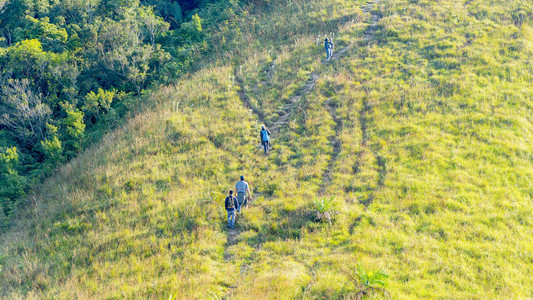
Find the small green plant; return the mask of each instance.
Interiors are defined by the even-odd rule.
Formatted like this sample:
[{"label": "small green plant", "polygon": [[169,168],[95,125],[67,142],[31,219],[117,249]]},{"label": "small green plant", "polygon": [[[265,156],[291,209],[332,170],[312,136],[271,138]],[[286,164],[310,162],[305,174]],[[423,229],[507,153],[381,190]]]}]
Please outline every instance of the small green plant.
[{"label": "small green plant", "polygon": [[329,199],[325,197],[321,199],[316,199],[314,202],[315,207],[317,211],[317,217],[316,215],[317,220],[321,221],[322,222],[327,220],[330,225],[331,225],[332,210],[335,199],[334,197],[330,197]]},{"label": "small green plant", "polygon": [[348,276],[353,280],[356,286],[357,291],[355,297],[356,300],[360,300],[367,295],[377,292],[384,294],[386,296],[390,297],[389,291],[385,289],[386,284],[385,280],[390,276],[382,269],[372,273],[368,272],[359,264],[356,270],[348,272]]}]

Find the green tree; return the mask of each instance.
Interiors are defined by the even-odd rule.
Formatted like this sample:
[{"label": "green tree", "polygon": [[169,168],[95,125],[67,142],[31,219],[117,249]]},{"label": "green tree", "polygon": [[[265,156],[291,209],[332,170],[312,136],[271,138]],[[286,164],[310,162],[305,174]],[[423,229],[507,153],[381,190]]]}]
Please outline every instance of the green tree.
[{"label": "green tree", "polygon": [[[148,11],[135,6],[130,8],[124,9],[121,13],[122,19],[117,22],[109,18],[98,24],[98,38],[95,46],[97,58],[103,67],[112,73],[118,75],[135,92],[139,94],[146,85],[146,81],[152,70],[150,65],[160,65],[169,59],[160,46],[154,45],[155,46],[145,44],[145,42],[150,40],[150,31],[146,25],[142,22],[141,13],[146,15],[145,21],[152,18],[146,16],[149,12],[153,15],[153,11]],[[153,26],[154,37],[169,27],[167,26],[161,27],[160,20],[151,20],[157,24],[149,26]]]},{"label": "green tree", "polygon": [[191,19],[192,20],[183,24],[181,30],[181,34],[192,42],[198,42],[203,40],[204,36],[204,34],[202,28],[202,19],[197,15],[199,14],[194,14]]},{"label": "green tree", "polygon": [[22,39],[38,39],[42,44],[46,50],[57,52],[62,52],[65,48],[68,37],[67,31],[63,28],[51,23],[48,17],[45,17],[41,19],[34,18],[30,16],[26,16],[29,25],[21,30],[20,34]]},{"label": "green tree", "polygon": [[161,15],[166,22],[170,23],[171,28],[176,28],[183,20],[183,12],[179,3],[178,2],[174,2],[163,0],[143,0],[142,3],[146,5],[153,6],[156,11]]},{"label": "green tree", "polygon": [[152,46],[155,47],[155,42],[157,37],[168,30],[170,25],[161,18],[155,15],[152,7],[146,7],[140,6],[138,12],[139,16],[139,20],[141,21],[145,31],[144,35],[148,37]]},{"label": "green tree", "polygon": [[5,228],[9,223],[9,217],[15,210],[17,203],[17,199],[19,199],[25,194],[26,182],[24,177],[19,175],[16,169],[19,162],[19,157],[16,146],[9,148],[0,148],[0,228]]},{"label": "green tree", "polygon": [[14,138],[22,144],[31,146],[43,139],[45,132],[45,127],[51,115],[51,110],[46,104],[42,103],[42,95],[34,93],[31,89],[28,80],[9,80],[7,85],[1,87],[1,93],[3,97],[3,101],[0,105],[0,124],[9,129]]},{"label": "green tree", "polygon": [[81,146],[82,139],[84,135],[86,126],[84,122],[84,116],[83,112],[78,109],[67,103],[63,103],[63,107],[65,111],[66,115],[61,124],[63,129],[62,134],[62,140],[65,141],[65,153],[68,159],[72,157],[80,150]]},{"label": "green tree", "polygon": [[[98,138],[107,127],[112,126],[136,103],[135,97],[154,83],[171,83],[191,69],[207,50],[210,34],[219,21],[227,19],[225,9],[226,1],[126,0],[81,0],[59,1],[37,0],[0,0],[0,132],[9,133],[9,138],[13,143],[3,143],[0,136],[0,148],[17,147],[20,155],[19,170],[21,178],[29,182],[36,181],[58,163],[74,157],[86,141]],[[232,0],[231,5],[238,6],[240,1]],[[189,18],[188,22],[182,23],[185,17]]]},{"label": "green tree", "polygon": [[92,91],[87,94],[84,99],[84,103],[82,107],[82,110],[85,114],[86,119],[90,120],[94,123],[99,116],[103,113],[108,112],[111,107],[116,91],[106,91],[100,88],[99,88],[97,94]]},{"label": "green tree", "polygon": [[6,77],[20,79],[42,79],[46,53],[43,50],[42,45],[38,39],[28,39],[17,43],[11,47],[7,48],[2,60],[0,63],[2,65],[1,74]]},{"label": "green tree", "polygon": [[53,137],[49,139],[47,138],[43,141],[41,141],[41,146],[48,162],[50,166],[54,166],[58,163],[63,159],[63,150],[61,142],[58,138],[57,136],[53,136]]}]

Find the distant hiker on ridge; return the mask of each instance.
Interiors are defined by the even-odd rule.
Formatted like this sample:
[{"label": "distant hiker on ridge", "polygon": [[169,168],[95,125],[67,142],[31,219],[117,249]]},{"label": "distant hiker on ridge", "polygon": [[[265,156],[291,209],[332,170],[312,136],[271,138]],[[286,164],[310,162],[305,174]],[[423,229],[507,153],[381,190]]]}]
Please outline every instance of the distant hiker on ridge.
[{"label": "distant hiker on ridge", "polygon": [[265,155],[267,155],[269,147],[269,138],[271,134],[266,128],[265,130],[264,124],[263,126],[262,124],[260,133],[261,143],[263,146]]},{"label": "distant hiker on ridge", "polygon": [[325,59],[329,60],[332,56],[332,54],[334,46],[332,41],[327,38],[325,38],[325,45],[324,43],[326,54],[327,54],[327,58]]},{"label": "distant hiker on ridge", "polygon": [[234,229],[235,219],[236,216],[235,209],[240,209],[239,203],[235,197],[233,197],[233,192],[231,189],[229,192],[229,196],[226,197],[225,202],[225,208],[227,212],[228,218],[228,222],[227,227],[231,229]]},{"label": "distant hiker on ridge", "polygon": [[[240,175],[240,181],[236,183],[235,192],[237,193],[237,197],[239,205],[237,212],[241,213],[240,212],[242,207],[243,206],[247,205],[247,200],[250,199],[251,201],[251,194],[248,183],[244,180],[244,176]],[[246,192],[247,194],[248,197],[246,197]]]}]

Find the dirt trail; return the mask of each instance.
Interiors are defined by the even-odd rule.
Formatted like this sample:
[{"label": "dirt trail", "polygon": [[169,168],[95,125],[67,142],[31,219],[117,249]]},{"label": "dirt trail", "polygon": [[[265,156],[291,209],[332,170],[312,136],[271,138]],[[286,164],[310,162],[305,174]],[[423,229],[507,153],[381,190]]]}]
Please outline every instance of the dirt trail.
[{"label": "dirt trail", "polygon": [[[316,74],[312,73],[309,80],[305,83],[304,87],[300,90],[296,96],[291,97],[289,103],[283,107],[284,114],[279,117],[269,129],[273,135],[279,132],[284,126],[285,128],[290,116],[293,112],[300,104],[301,99],[307,94],[312,91],[316,84],[316,80],[320,77]],[[239,75],[237,71],[234,72],[236,81],[239,87],[238,95],[243,104],[251,113],[255,114],[261,123],[265,125],[265,117],[261,111],[254,110],[249,97],[246,92],[243,79]],[[223,256],[225,261],[229,262],[233,259],[233,255],[228,250],[231,246],[237,243],[240,235],[240,231],[236,229],[228,229],[227,234],[227,240]],[[221,299],[231,299],[238,288],[239,283],[236,285],[229,286],[229,290],[226,296]],[[246,272],[248,266],[244,265],[240,269],[241,276],[238,278],[242,278]],[[272,64],[267,73],[267,79],[270,80],[272,76]],[[236,219],[240,219],[239,214],[238,214]]]},{"label": "dirt trail", "polygon": [[365,31],[363,38],[364,40],[369,41],[373,40],[375,37],[375,32],[377,31],[378,23],[381,18],[379,15],[375,14],[372,10],[374,5],[379,3],[381,1],[379,0],[375,0],[370,2],[362,8],[362,11],[366,14],[371,14],[371,19],[370,24]]},{"label": "dirt trail", "polygon": [[243,79],[240,77],[237,71],[236,67],[234,73],[235,80],[237,83],[239,87],[238,92],[239,97],[245,108],[249,109],[251,113],[255,114],[258,118],[261,123],[264,124],[265,120],[265,118],[262,112],[254,109],[250,101],[250,99],[246,92]]},{"label": "dirt trail", "polygon": [[294,110],[300,103],[300,101],[304,95],[308,94],[311,90],[315,87],[316,81],[319,77],[316,73],[312,73],[310,79],[306,83],[304,87],[298,93],[298,95],[291,97],[289,101],[282,109],[285,113],[279,117],[270,128],[271,133],[279,132],[281,128],[285,126],[290,116]]},{"label": "dirt trail", "polygon": [[[366,199],[360,201],[366,208],[373,203],[377,191],[383,187],[385,182],[385,178],[387,174],[386,159],[374,151],[372,151],[368,145],[371,131],[369,129],[373,124],[372,116],[373,106],[367,98],[363,98],[363,105],[359,113],[359,120],[362,136],[360,145],[361,149],[358,154],[353,170],[355,175],[359,174],[364,166],[365,155],[373,155],[377,165],[378,178],[375,186]],[[370,24],[365,31],[363,37],[363,41],[369,45],[374,41],[376,37],[375,34],[377,30],[379,21],[382,18],[373,11],[373,6],[379,3],[381,0],[375,0],[370,2],[363,8],[363,12],[371,14]]]},{"label": "dirt trail", "polygon": [[[237,243],[238,237],[240,235],[240,231],[235,229],[229,229],[228,227],[227,234],[227,241],[224,252],[223,256],[225,262],[230,263],[233,258],[233,255],[228,252],[229,247]],[[227,296],[222,297],[222,299],[228,299],[228,300],[232,298],[238,287],[239,283],[236,282],[232,285],[228,286],[229,289],[226,295]],[[241,274],[242,275],[237,278],[241,278],[244,273],[245,269],[241,267]]]},{"label": "dirt trail", "polygon": [[333,148],[329,162],[325,172],[323,174],[322,179],[322,183],[318,193],[320,195],[326,194],[328,185],[331,185],[333,169],[340,153],[342,144],[339,139],[339,135],[342,130],[342,122],[341,118],[337,115],[336,108],[329,100],[326,103],[327,110],[332,117],[336,124],[334,129],[335,135],[330,138]]},{"label": "dirt trail", "polygon": [[[335,135],[330,138],[333,148],[328,166],[323,175],[323,182],[318,193],[322,196],[332,181],[332,174],[337,158],[341,151],[341,143],[339,138],[342,128],[342,120],[338,115],[335,105],[328,100],[326,104],[327,111],[332,117],[335,122]],[[316,73],[311,73],[311,76],[304,86],[295,96],[291,97],[289,101],[282,109],[284,112],[269,128],[273,134],[279,133],[281,129],[285,127],[288,122],[291,115],[300,104],[302,98],[313,90],[319,77]],[[371,13],[371,21],[364,34],[363,40],[370,42],[374,40],[380,16],[372,12],[373,6],[381,1],[379,0],[373,0],[363,7],[363,13]],[[242,78],[238,76],[237,69],[235,67],[235,75],[236,81],[239,86],[238,95],[244,106],[252,113],[256,115],[261,123],[265,124],[265,117],[262,112],[254,109],[246,92]],[[361,112],[361,128],[363,135],[361,142],[362,147],[367,148],[368,136],[368,124],[365,117],[371,112],[371,107],[366,101]],[[240,231],[235,229],[228,229],[227,234],[227,241],[224,253],[224,260],[228,262],[233,259],[233,255],[227,251],[230,247],[238,242]],[[384,159],[376,155],[378,161],[379,171],[378,187],[383,185],[386,174],[386,168]],[[351,44],[335,52],[330,59],[334,61],[342,58],[353,44]],[[231,286],[226,296],[221,299],[230,299],[236,291],[238,286]],[[271,81],[273,70],[273,63],[266,72],[267,81]],[[373,192],[363,205],[368,206],[373,200],[374,194]],[[241,267],[241,277],[246,273],[247,265]],[[357,160],[362,164],[361,156]]]},{"label": "dirt trail", "polygon": [[[228,247],[233,245],[236,244],[239,234],[240,236],[240,231],[235,229],[228,229],[227,234],[227,246]],[[225,260],[230,260],[232,256],[227,252],[227,248],[226,247],[226,251],[224,252],[224,256]]]},{"label": "dirt trail", "polygon": [[[329,112],[336,124],[335,129],[335,136],[330,137],[333,148],[328,165],[322,177],[322,184],[319,190],[319,195],[325,195],[327,188],[331,183],[333,169],[341,150],[341,141],[338,139],[342,129],[342,121],[337,114],[336,109],[329,100],[326,103],[328,112]],[[366,14],[370,13],[370,23],[366,29],[363,36],[363,41],[369,43],[374,40],[377,27],[380,17],[376,14],[372,12],[373,6],[381,0],[374,0],[365,5],[362,10]],[[360,112],[360,121],[362,134],[361,145],[362,148],[367,148],[368,138],[368,115],[371,111],[371,107],[366,100],[363,104],[363,108]],[[363,150],[359,152],[354,169],[354,173],[357,174],[361,169],[365,151]],[[351,44],[338,51],[333,53],[331,60],[335,61],[343,57],[346,52],[353,44]],[[373,193],[365,202],[371,203],[374,197]],[[382,179],[378,182],[382,184],[384,180],[382,174],[386,174],[386,172],[380,174],[379,178]],[[381,168],[379,169],[385,169],[385,167]]]},{"label": "dirt trail", "polygon": [[227,240],[226,245],[223,256],[225,261],[229,261],[233,259],[233,255],[228,252],[228,248],[231,246],[236,244],[238,240],[239,234],[240,236],[240,231],[236,229],[232,229],[228,228],[227,231]]},{"label": "dirt trail", "polygon": [[[373,6],[374,5],[380,2],[380,0],[375,0],[370,2],[362,8],[363,13],[370,14],[371,20],[369,25],[365,31],[363,35],[363,41],[370,43],[375,37],[375,33],[378,27],[378,23],[381,18],[376,14],[372,12]],[[346,53],[355,43],[350,43],[350,44],[342,48],[337,51],[334,51],[330,60],[331,61],[335,61],[340,59],[344,57]],[[323,63],[328,63],[330,61],[325,60],[324,59]]]}]

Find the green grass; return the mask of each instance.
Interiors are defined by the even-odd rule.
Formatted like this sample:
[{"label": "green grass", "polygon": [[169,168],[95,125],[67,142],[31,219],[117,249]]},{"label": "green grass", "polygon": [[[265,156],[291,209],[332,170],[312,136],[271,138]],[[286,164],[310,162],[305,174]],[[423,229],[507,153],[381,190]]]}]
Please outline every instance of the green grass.
[{"label": "green grass", "polygon": [[[422,1],[382,0],[371,9],[381,17],[371,42],[363,40],[370,16],[362,14],[363,1],[292,1],[287,7],[274,5],[242,17],[239,37],[249,40],[238,53],[228,53],[225,59],[151,95],[155,109],[142,112],[60,170],[28,198],[31,208],[22,213],[14,227],[0,238],[0,296],[8,298],[177,298],[233,297],[239,299],[291,298],[306,299],[342,298],[359,293],[360,287],[351,277],[359,265],[368,271],[383,270],[389,274],[386,287],[393,298],[533,298],[533,239],[531,233],[533,204],[532,83],[533,25],[529,2],[517,0],[504,3],[493,1]],[[260,119],[244,107],[231,76],[237,70],[252,104],[270,126],[282,113],[279,109],[302,90],[312,73],[319,75],[315,88],[300,99],[287,125],[273,140],[274,150],[265,158],[258,144]],[[223,197],[243,173],[251,185],[255,199],[237,219],[237,242],[228,245]],[[352,44],[343,58],[321,65],[324,55],[316,35],[336,31],[336,49]],[[336,197],[336,214],[331,226],[317,221],[314,201],[323,190],[326,198]],[[273,61],[277,65],[269,78],[264,74]],[[331,182],[324,182],[324,172],[331,167]],[[335,157],[333,141],[340,141],[340,152]]]}]

